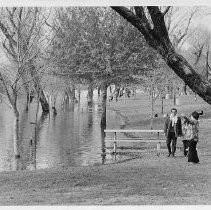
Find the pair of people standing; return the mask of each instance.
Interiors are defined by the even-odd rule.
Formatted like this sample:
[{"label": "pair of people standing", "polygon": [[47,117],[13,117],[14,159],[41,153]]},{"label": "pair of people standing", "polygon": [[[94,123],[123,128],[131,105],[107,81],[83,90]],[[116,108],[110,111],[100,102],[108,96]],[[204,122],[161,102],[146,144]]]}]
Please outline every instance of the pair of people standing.
[{"label": "pair of people standing", "polygon": [[[199,161],[198,155],[197,152],[196,147],[198,140],[199,124],[198,120],[199,116],[203,114],[203,112],[199,113],[195,111],[191,114],[190,118],[184,116],[185,120],[182,126],[181,118],[177,115],[177,109],[173,108],[171,110],[171,114],[166,120],[164,126],[164,132],[167,138],[166,142],[167,144],[168,152],[169,152],[168,156],[175,156],[177,137],[179,137],[183,136],[183,140],[184,154],[186,157],[188,154],[188,162],[198,163]],[[171,145],[171,141],[172,143],[172,148]]]},{"label": "pair of people standing", "polygon": [[199,160],[196,148],[197,144],[199,140],[199,135],[198,137],[199,129],[199,120],[198,122],[199,116],[203,114],[203,110],[199,113],[195,111],[191,114],[190,118],[186,117],[184,117],[183,130],[183,136],[184,154],[186,156],[188,156],[188,162],[199,163]]}]

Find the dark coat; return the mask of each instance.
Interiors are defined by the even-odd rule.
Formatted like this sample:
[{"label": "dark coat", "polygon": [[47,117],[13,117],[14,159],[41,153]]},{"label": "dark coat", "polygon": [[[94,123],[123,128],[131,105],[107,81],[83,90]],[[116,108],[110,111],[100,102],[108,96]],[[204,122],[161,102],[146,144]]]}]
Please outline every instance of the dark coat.
[{"label": "dark coat", "polygon": [[[183,136],[182,135],[182,126],[181,119],[179,116],[178,119],[176,123],[175,125],[174,123],[174,127],[175,137]],[[164,125],[164,132],[167,137],[168,137],[169,134],[171,121],[169,117],[167,117]]]}]

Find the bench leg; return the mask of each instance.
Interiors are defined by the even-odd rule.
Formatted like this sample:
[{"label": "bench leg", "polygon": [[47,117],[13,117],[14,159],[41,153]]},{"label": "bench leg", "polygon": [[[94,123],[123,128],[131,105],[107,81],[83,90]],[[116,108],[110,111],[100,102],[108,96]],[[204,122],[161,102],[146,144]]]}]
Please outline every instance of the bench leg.
[{"label": "bench leg", "polygon": [[161,142],[158,142],[157,145],[157,156],[160,156],[160,154]]},{"label": "bench leg", "polygon": [[116,153],[117,147],[117,143],[115,141],[114,144],[113,151],[115,155]]}]

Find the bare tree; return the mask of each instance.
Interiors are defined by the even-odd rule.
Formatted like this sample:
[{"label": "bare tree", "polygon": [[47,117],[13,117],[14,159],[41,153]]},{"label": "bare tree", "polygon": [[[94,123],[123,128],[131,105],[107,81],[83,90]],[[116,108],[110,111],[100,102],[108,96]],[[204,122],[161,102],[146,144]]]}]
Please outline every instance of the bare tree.
[{"label": "bare tree", "polygon": [[193,31],[192,29],[192,35],[188,40],[191,46],[191,50],[192,54],[194,57],[194,65],[199,71],[204,78],[208,80],[208,78],[210,74],[211,69],[209,61],[210,59],[210,48],[211,38],[211,34],[205,27],[201,26],[197,26]]},{"label": "bare tree", "polygon": [[[8,59],[2,62],[0,70],[0,78],[1,84],[3,88],[2,96],[7,103],[12,109],[14,114],[14,153],[17,160],[20,156],[19,146],[20,138],[19,134],[20,132],[20,115],[17,104],[19,96],[25,92],[30,91],[30,86],[34,86],[37,91],[39,97],[43,92],[40,83],[41,74],[43,73],[43,66],[40,61],[39,57],[40,51],[39,45],[41,41],[41,24],[35,25],[40,22],[37,20],[38,12],[38,8],[3,8],[1,11],[0,29],[2,33],[4,38],[3,45]],[[43,111],[48,111],[48,105],[43,101],[40,103],[45,106]],[[42,98],[40,101],[45,99]]]},{"label": "bare tree", "polygon": [[[164,11],[162,12],[160,8],[156,6],[149,6],[145,8],[143,7],[134,7],[135,13],[125,7],[112,7],[113,9],[126,19],[142,33],[148,44],[160,54],[166,63],[188,86],[208,103],[211,104],[211,83],[204,79],[188,62],[184,57],[177,53],[175,48],[170,40],[168,31],[166,25],[165,20],[165,16],[168,11]],[[147,17],[146,12],[148,15]]]},{"label": "bare tree", "polygon": [[169,34],[170,40],[171,40],[174,47],[178,50],[180,49],[188,38],[190,34],[189,33],[191,24],[195,16],[199,15],[199,8],[197,7],[171,7],[164,7],[164,12],[163,12],[167,29]]},{"label": "bare tree", "polygon": [[45,40],[42,39],[42,29],[45,22],[40,12],[40,9],[36,8],[24,8],[22,7],[18,8],[14,7],[12,8],[2,8],[1,12],[0,29],[4,36],[3,47],[9,59],[19,70],[20,78],[22,79],[26,93],[27,93],[27,99],[29,99],[30,92],[30,88],[28,80],[32,80],[35,91],[40,93],[40,101],[42,108],[44,112],[49,112],[49,106],[48,104],[41,86],[40,77],[39,75],[40,67],[38,68],[36,60],[39,60],[40,50],[41,43]]},{"label": "bare tree", "polygon": [[[197,7],[172,7],[168,6],[163,8],[164,9],[165,21],[166,25],[169,35],[171,41],[176,51],[180,52],[182,48],[191,34],[190,32],[191,24],[193,21],[194,17],[199,16],[200,12],[199,13],[200,9]],[[185,94],[187,94],[186,91],[187,89],[186,84],[183,84],[183,89]],[[169,84],[171,80],[171,84],[173,80],[171,79],[176,80],[175,76],[172,78],[172,74],[169,79]],[[174,95],[175,91],[173,91],[173,98],[175,104],[176,95]],[[171,88],[174,90],[175,88],[176,87]]]},{"label": "bare tree", "polygon": [[[16,67],[14,68],[11,66],[2,66],[0,72],[0,80],[3,85],[4,89],[4,95],[3,93],[1,94],[5,101],[9,100],[8,101],[7,104],[8,104],[10,108],[12,108],[14,115],[14,149],[15,157],[18,158],[20,156],[18,148],[19,148],[18,143],[19,145],[19,121],[20,121],[19,117],[19,113],[17,105],[18,94],[20,90],[20,85],[19,87],[20,79],[20,73],[21,73]],[[14,77],[14,72],[16,72],[15,76]],[[11,73],[12,71],[12,75]]]}]

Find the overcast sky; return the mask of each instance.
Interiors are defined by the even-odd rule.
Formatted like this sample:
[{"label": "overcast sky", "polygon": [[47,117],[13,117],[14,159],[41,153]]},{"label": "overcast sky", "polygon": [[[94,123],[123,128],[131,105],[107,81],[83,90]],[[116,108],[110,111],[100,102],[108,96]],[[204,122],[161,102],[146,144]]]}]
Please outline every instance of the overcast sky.
[{"label": "overcast sky", "polygon": [[[210,11],[210,15],[208,15],[198,20],[198,23],[196,20],[196,24],[197,23],[204,25],[211,31],[211,13]],[[209,8],[210,9],[211,11],[211,8]]]},{"label": "overcast sky", "polygon": [[0,5],[15,6],[13,5],[20,6],[24,6],[22,5],[31,6],[36,6],[34,5],[41,6],[62,6],[60,5],[67,6],[72,6],[70,5],[79,6],[104,6],[115,5],[119,6],[122,5],[126,6],[143,5],[167,5],[165,6],[174,5],[178,5],[176,6],[183,5],[189,6],[198,5],[210,5],[211,7],[211,1],[209,0],[15,0],[0,0]]},{"label": "overcast sky", "polygon": [[[206,26],[211,32],[211,0],[185,0],[187,1],[176,0],[172,1],[172,0],[165,1],[156,0],[158,1],[152,0],[131,0],[127,1],[123,0],[112,0],[108,1],[102,0],[94,0],[96,1],[91,0],[87,1],[77,0],[64,0],[60,1],[56,0],[20,0],[16,1],[12,0],[0,0],[0,6],[47,6],[45,7],[54,6],[73,6],[82,5],[80,6],[89,5],[101,6],[110,5],[133,5],[138,5],[141,1],[141,5],[151,5],[149,4],[158,5],[172,5],[179,6],[177,5],[188,6],[194,6],[205,5],[201,13],[204,15],[199,16],[192,21],[192,25],[197,26],[198,24]],[[2,48],[0,45],[0,55],[2,59]],[[98,3],[101,2],[101,4]]]}]

